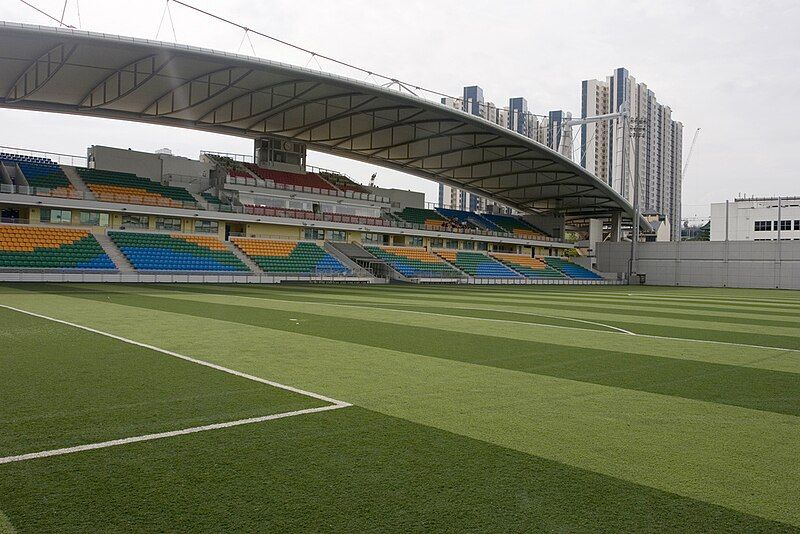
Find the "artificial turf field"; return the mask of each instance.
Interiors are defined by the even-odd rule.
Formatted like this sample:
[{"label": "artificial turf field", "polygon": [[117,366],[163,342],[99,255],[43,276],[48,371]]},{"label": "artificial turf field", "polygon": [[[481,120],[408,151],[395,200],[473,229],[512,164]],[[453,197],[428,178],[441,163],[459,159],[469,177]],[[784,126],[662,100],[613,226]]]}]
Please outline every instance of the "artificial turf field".
[{"label": "artificial turf field", "polygon": [[[800,532],[800,292],[641,287],[428,287],[52,285],[0,285],[0,348],[0,532],[345,531],[530,532],[667,531]],[[244,420],[245,424],[50,456],[8,460],[21,455]],[[119,339],[16,311],[8,306],[116,335]],[[124,341],[135,341],[223,367],[214,368]],[[304,390],[299,392],[260,382],[248,376]]]}]

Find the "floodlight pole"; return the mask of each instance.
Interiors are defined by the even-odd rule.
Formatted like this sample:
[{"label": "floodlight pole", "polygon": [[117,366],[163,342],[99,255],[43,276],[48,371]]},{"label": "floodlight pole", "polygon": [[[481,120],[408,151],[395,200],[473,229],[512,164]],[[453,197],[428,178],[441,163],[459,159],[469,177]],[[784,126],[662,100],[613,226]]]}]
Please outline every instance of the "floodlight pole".
[{"label": "floodlight pole", "polygon": [[[638,264],[637,257],[638,253],[640,208],[640,152],[641,138],[645,136],[646,130],[647,120],[644,118],[631,119],[627,116],[631,124],[630,131],[630,136],[635,139],[634,163],[633,190],[633,197],[634,219],[632,227],[631,248],[629,267],[628,284],[631,284],[633,275],[638,272]],[[627,137],[623,140],[627,144]]]}]

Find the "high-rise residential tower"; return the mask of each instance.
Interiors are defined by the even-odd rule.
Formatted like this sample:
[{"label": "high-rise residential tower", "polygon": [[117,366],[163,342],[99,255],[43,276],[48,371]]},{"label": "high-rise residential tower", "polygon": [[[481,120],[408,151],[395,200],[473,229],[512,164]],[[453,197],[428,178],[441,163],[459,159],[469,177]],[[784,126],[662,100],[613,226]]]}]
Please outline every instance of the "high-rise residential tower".
[{"label": "high-rise residential tower", "polygon": [[[570,115],[560,111],[552,111],[540,120],[528,108],[528,101],[523,97],[510,98],[508,108],[499,108],[492,103],[484,100],[483,88],[477,86],[463,87],[463,96],[459,98],[446,97],[441,99],[442,104],[483,118],[489,121],[507,128],[547,146],[571,159],[572,153],[572,140],[565,136],[562,123]],[[488,210],[505,212],[509,210],[481,197],[440,183],[438,203],[439,207],[476,211]]]},{"label": "high-rise residential tower", "polygon": [[[681,199],[682,123],[672,120],[670,107],[658,103],[654,92],[643,83],[637,83],[625,68],[618,68],[605,81],[595,80],[586,80],[582,82],[581,118],[619,112],[624,102],[629,102],[631,119],[646,118],[646,128],[640,143],[639,159],[640,171],[640,209],[665,215],[670,222],[674,240],[680,240],[681,214]],[[599,178],[605,181],[630,202],[634,196],[632,178],[635,167],[634,143],[629,144],[626,161],[622,159],[623,125],[620,119],[581,125],[581,141],[580,164]]]}]

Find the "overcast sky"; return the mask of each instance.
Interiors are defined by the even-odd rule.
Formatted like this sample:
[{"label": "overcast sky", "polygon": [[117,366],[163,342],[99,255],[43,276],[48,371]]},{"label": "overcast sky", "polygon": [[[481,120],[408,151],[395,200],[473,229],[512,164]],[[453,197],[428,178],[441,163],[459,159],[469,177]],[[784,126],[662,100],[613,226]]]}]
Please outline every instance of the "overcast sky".
[{"label": "overcast sky", "polygon": [[[615,67],[625,66],[637,80],[645,82],[684,125],[684,158],[696,128],[702,128],[683,186],[684,217],[706,216],[709,204],[739,195],[800,195],[800,176],[790,160],[797,155],[796,129],[800,118],[800,1],[674,0],[669,2],[579,1],[470,1],[408,0],[401,2],[343,0],[331,1],[270,0],[187,1],[263,32],[340,59],[450,94],[459,94],[463,85],[482,85],[487,100],[506,107],[509,96],[524,96],[535,114],[558,108],[580,115],[580,81],[588,78],[604,79]],[[88,145],[99,144],[150,151],[167,146],[178,154],[197,158],[200,149],[252,153],[252,141],[198,132],[115,121],[0,109],[0,145],[84,155]],[[65,22],[87,30],[149,38],[156,37],[166,0],[68,0]],[[178,42],[222,50],[254,54],[242,31],[169,3]],[[316,60],[253,35],[255,56],[317,68]],[[379,168],[377,185],[426,191],[428,201],[436,201],[436,184]],[[309,163],[343,171],[365,183],[374,167],[321,154],[310,154]],[[1,20],[50,25],[48,19],[16,0],[0,2]],[[60,17],[64,0],[29,0],[43,10]],[[166,16],[158,39],[174,41],[172,27]],[[323,70],[344,72],[322,61]],[[363,75],[346,73],[361,80]]]}]

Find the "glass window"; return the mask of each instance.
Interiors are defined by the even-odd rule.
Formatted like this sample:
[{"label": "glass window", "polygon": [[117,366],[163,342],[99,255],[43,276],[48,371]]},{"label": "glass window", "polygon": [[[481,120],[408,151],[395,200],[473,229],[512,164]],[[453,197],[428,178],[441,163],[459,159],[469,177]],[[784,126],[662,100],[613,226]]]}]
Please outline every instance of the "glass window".
[{"label": "glass window", "polygon": [[792,221],[790,220],[781,220],[780,223],[780,227],[781,231],[787,231],[792,229]]},{"label": "glass window", "polygon": [[182,227],[181,226],[181,218],[156,217],[156,228],[161,230],[180,231]]},{"label": "glass window", "polygon": [[109,216],[107,213],[89,212],[80,212],[79,216],[80,224],[87,226],[108,226],[109,220]]},{"label": "glass window", "polygon": [[408,239],[410,247],[411,246],[418,247],[422,247],[423,245],[423,238],[420,236],[410,236]]},{"label": "glass window", "polygon": [[754,226],[754,231],[771,231],[772,229],[772,222],[770,221],[755,221]]},{"label": "glass window", "polygon": [[125,214],[122,217],[122,227],[135,228],[149,228],[149,216]]},{"label": "glass window", "polygon": [[458,242],[455,240],[449,239],[445,241],[445,247],[449,249],[457,249],[458,247]]},{"label": "glass window", "polygon": [[306,228],[304,231],[304,238],[308,240],[324,240],[324,231],[320,229]]},{"label": "glass window", "polygon": [[195,220],[195,232],[202,233],[218,233],[218,221],[200,220]]},{"label": "glass window", "polygon": [[372,233],[364,233],[362,236],[362,241],[365,243],[383,243],[384,239],[382,234]]},{"label": "glass window", "polygon": [[474,250],[475,246],[475,243],[471,241],[466,241],[462,242],[462,248],[465,250]]},{"label": "glass window", "polygon": [[430,247],[433,248],[444,248],[444,244],[443,239],[439,238],[435,238],[430,240]]},{"label": "glass window", "polygon": [[347,237],[346,232],[341,230],[327,230],[327,239],[331,241],[346,241]]},{"label": "glass window", "polygon": [[796,230],[800,231],[800,220],[795,220],[794,223],[794,230]]},{"label": "glass window", "polygon": [[476,243],[475,243],[477,251],[478,250],[484,251],[488,250],[488,244],[485,242],[478,242]]},{"label": "glass window", "polygon": [[68,210],[48,209],[41,209],[40,214],[40,220],[43,222],[48,222],[58,224],[71,224],[72,212]]}]

